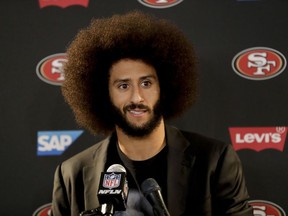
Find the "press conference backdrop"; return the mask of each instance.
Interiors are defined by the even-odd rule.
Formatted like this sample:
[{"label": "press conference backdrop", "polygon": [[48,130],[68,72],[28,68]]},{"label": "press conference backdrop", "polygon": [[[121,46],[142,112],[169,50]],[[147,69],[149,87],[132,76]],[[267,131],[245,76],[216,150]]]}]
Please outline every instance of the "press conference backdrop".
[{"label": "press conference backdrop", "polygon": [[288,214],[288,146],[286,137],[288,126],[288,70],[286,64],[288,53],[288,0],[221,0],[217,1],[199,0],[21,0],[7,1],[1,0],[0,5],[0,62],[1,76],[0,95],[1,99],[0,160],[1,171],[0,186],[1,190],[0,215],[48,215],[50,209],[54,170],[59,163],[99,141],[103,136],[91,136],[88,131],[77,126],[70,108],[64,103],[60,89],[63,78],[63,63],[67,61],[65,52],[67,46],[79,29],[88,25],[93,17],[97,18],[106,17],[119,13],[124,13],[134,9],[150,13],[160,18],[167,18],[181,28],[194,45],[200,62],[200,95],[196,104],[181,118],[168,122],[182,129],[196,132],[232,143],[242,162],[255,215],[283,216]]}]

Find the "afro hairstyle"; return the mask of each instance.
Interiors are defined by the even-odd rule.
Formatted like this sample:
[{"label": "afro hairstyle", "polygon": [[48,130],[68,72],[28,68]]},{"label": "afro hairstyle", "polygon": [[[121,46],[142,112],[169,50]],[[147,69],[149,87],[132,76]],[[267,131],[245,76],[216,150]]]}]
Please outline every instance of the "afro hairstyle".
[{"label": "afro hairstyle", "polygon": [[142,61],[153,66],[156,70],[160,86],[160,104],[163,117],[167,119],[178,116],[188,109],[194,102],[197,95],[197,62],[192,45],[181,31],[173,24],[167,20],[158,18],[139,11],[133,11],[122,15],[117,14],[107,18],[92,19],[88,27],[81,29],[69,45],[66,52],[68,60],[64,67],[65,80],[62,86],[62,93],[66,101],[70,106],[74,113],[77,123],[81,126],[89,130],[92,134],[108,134],[113,131],[115,127],[115,123],[111,115],[111,104],[108,91],[109,71],[113,63],[125,58]]}]

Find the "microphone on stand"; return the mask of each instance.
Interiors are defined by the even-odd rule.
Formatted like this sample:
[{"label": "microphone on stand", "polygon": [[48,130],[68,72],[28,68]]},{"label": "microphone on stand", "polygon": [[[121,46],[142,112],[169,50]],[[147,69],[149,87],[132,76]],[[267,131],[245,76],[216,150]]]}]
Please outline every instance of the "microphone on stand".
[{"label": "microphone on stand", "polygon": [[97,194],[99,202],[102,205],[107,205],[107,211],[112,212],[109,214],[113,215],[115,211],[125,211],[127,206],[126,205],[128,194],[128,185],[126,177],[126,170],[122,165],[118,164],[112,164],[107,170],[107,172],[102,172],[101,175],[99,189]]},{"label": "microphone on stand", "polygon": [[151,205],[152,205],[154,214],[156,216],[170,216],[170,213],[169,213],[164,201],[161,193],[161,189],[156,180],[152,178],[148,178],[142,182],[141,187],[142,192]]},{"label": "microphone on stand", "polygon": [[113,164],[108,168],[106,172],[102,172],[101,174],[99,187],[97,195],[100,205],[98,208],[82,212],[79,216],[92,216],[101,215],[110,216],[114,215],[115,211],[125,211],[127,206],[128,188],[128,183],[126,177],[126,169],[122,165],[118,164]]}]

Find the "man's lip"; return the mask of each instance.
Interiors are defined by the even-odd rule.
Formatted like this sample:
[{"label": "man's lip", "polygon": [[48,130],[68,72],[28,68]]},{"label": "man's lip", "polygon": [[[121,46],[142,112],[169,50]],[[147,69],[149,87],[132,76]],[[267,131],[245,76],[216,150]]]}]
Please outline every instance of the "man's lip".
[{"label": "man's lip", "polygon": [[140,115],[145,113],[148,111],[145,109],[131,109],[133,110],[128,110],[128,112],[134,115]]},{"label": "man's lip", "polygon": [[146,112],[148,110],[144,109],[130,109],[127,111],[132,112]]}]

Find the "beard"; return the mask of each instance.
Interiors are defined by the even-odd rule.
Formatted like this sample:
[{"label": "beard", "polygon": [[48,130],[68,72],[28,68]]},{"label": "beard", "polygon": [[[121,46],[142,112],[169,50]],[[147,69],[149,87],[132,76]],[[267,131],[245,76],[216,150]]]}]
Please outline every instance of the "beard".
[{"label": "beard", "polygon": [[[149,135],[155,128],[159,126],[162,118],[162,115],[160,103],[160,98],[155,104],[152,110],[148,107],[142,104],[131,104],[124,107],[122,111],[111,102],[112,111],[114,119],[114,123],[120,128],[121,128],[124,133],[129,136],[136,137],[143,137]],[[130,122],[127,118],[125,114],[130,110],[136,109],[137,108],[142,109],[146,109],[147,112],[152,113],[152,118],[145,123],[139,126],[136,125]]]}]

